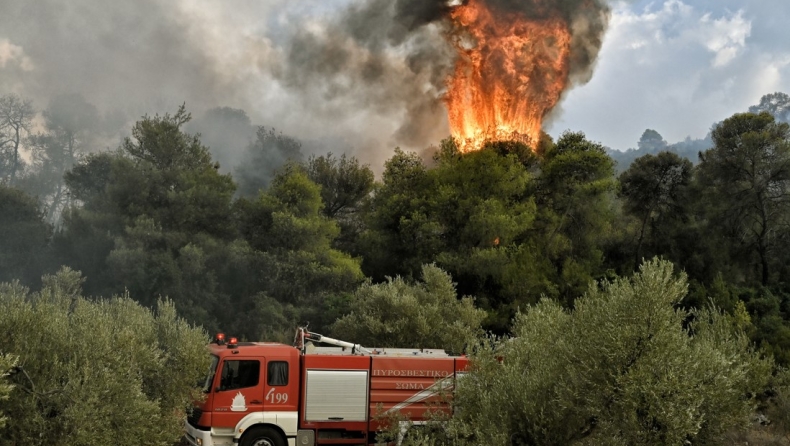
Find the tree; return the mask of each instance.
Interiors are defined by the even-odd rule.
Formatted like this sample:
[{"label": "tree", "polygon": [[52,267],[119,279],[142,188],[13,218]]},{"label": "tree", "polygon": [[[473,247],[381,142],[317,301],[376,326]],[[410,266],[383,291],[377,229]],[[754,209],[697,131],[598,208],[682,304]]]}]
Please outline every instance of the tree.
[{"label": "tree", "polygon": [[373,188],[374,178],[373,173],[367,165],[360,165],[359,161],[353,157],[348,158],[344,153],[339,159],[331,153],[324,156],[312,156],[307,160],[306,171],[309,178],[321,187],[321,197],[324,204],[323,212],[327,217],[336,219],[342,214],[353,213],[361,201],[369,195]]},{"label": "tree", "polygon": [[[12,370],[15,370],[19,359],[15,356],[7,353],[0,354],[0,401],[7,401],[10,397],[11,393],[14,389],[14,385],[9,382],[9,376]],[[8,420],[3,411],[0,411],[0,431],[4,428]]]},{"label": "tree", "polygon": [[216,107],[206,111],[202,116],[189,122],[184,129],[188,132],[194,134],[200,134],[202,143],[208,146],[213,158],[220,164],[220,172],[229,173],[233,167],[239,164],[239,157],[256,137],[256,127],[252,125],[250,118],[244,110],[227,107]]},{"label": "tree", "polygon": [[639,219],[640,226],[634,258],[634,266],[638,265],[642,258],[642,249],[648,229],[652,229],[651,234],[661,231],[661,222],[665,219],[682,215],[686,199],[684,194],[691,182],[692,166],[691,162],[673,153],[667,152],[662,152],[657,155],[647,154],[634,161],[629,168],[619,177],[620,183],[620,193],[624,200],[624,207],[627,212]]},{"label": "tree", "polygon": [[451,150],[444,151],[438,159],[438,166],[431,171],[436,188],[422,191],[430,208],[430,217],[441,226],[442,248],[435,261],[453,275],[462,294],[475,296],[480,306],[488,311],[487,328],[501,332],[506,330],[507,323],[517,307],[538,299],[541,294],[549,292],[544,281],[536,280],[536,271],[544,271],[542,261],[538,257],[530,236],[537,214],[534,194],[536,182],[522,151],[518,150],[520,143],[507,144],[501,142],[487,144],[482,150],[466,154],[455,153]]},{"label": "tree", "polygon": [[412,276],[417,274],[422,264],[432,262],[441,248],[440,231],[439,224],[427,218],[430,211],[425,195],[435,187],[426,166],[417,154],[396,149],[394,155],[386,161],[381,184],[376,186],[369,208],[365,210],[364,220],[366,229],[361,235],[359,245],[363,255],[363,268],[366,274],[377,280],[381,280],[388,275],[399,275]]},{"label": "tree", "polygon": [[53,239],[53,248],[56,258],[61,265],[67,265],[82,272],[87,278],[85,285],[86,291],[93,295],[110,295],[123,290],[109,288],[109,286],[128,286],[133,284],[112,284],[106,273],[106,259],[114,247],[115,238],[123,232],[128,219],[125,209],[139,191],[144,190],[141,183],[125,185],[118,179],[133,171],[133,164],[120,151],[91,154],[87,156],[63,176],[71,198],[72,206],[64,210],[60,230],[55,232]]},{"label": "tree", "polygon": [[190,117],[182,106],[175,115],[145,117],[132,128],[132,138],[127,138],[119,151],[88,156],[66,175],[67,186],[81,207],[73,207],[66,214],[63,228],[56,240],[63,263],[82,268],[88,275],[87,289],[94,295],[113,295],[128,289],[144,304],[153,306],[158,296],[169,296],[189,320],[217,329],[214,311],[228,297],[218,285],[217,276],[227,271],[222,267],[237,260],[235,246],[231,244],[237,234],[231,211],[232,198],[235,188],[230,175],[221,175],[199,138],[180,130]]},{"label": "tree", "polygon": [[131,138],[125,139],[119,152],[89,157],[67,176],[68,185],[88,210],[116,215],[122,219],[122,225],[113,229],[118,230],[144,216],[151,218],[166,231],[201,233],[228,239],[234,235],[230,218],[230,205],[235,188],[230,175],[220,175],[207,149],[197,135],[186,134],[181,128],[191,118],[182,105],[175,115],[145,117],[134,125]]},{"label": "tree", "polygon": [[382,347],[442,348],[460,354],[468,341],[482,334],[481,325],[486,313],[474,307],[473,299],[469,297],[458,299],[455,286],[450,275],[434,265],[424,265],[422,269],[422,282],[411,284],[399,276],[380,284],[365,283],[355,292],[350,303],[351,313],[340,318],[332,327],[332,332],[337,336],[370,346]]},{"label": "tree", "polygon": [[34,198],[29,196],[20,190],[0,185],[0,231],[3,235],[0,239],[0,281],[7,281],[18,280],[30,286],[34,285],[49,262],[49,250],[52,228],[45,220],[44,214],[40,209],[40,203]]},{"label": "tree", "polygon": [[277,171],[290,161],[295,162],[300,162],[304,159],[301,150],[301,143],[295,139],[276,132],[273,128],[268,129],[261,125],[257,130],[255,140],[249,145],[241,162],[234,170],[234,176],[239,185],[238,194],[243,197],[255,197],[260,190],[266,189]]},{"label": "tree", "polygon": [[265,309],[275,309],[276,317],[285,324],[276,331],[292,330],[298,323],[308,321],[317,329],[328,326],[340,315],[332,308],[338,297],[348,294],[360,284],[363,278],[358,259],[331,247],[339,232],[336,222],[323,215],[320,187],[309,179],[301,166],[291,163],[273,178],[270,189],[260,193],[256,200],[239,199],[235,205],[238,229],[244,240],[253,251],[252,266],[258,292],[255,296],[248,296],[239,304],[247,307],[250,317],[247,334],[258,339],[272,321]]},{"label": "tree", "polygon": [[609,235],[613,196],[616,185],[614,174],[614,163],[601,144],[589,141],[582,132],[566,132],[542,154],[536,197],[539,212],[535,224],[540,234],[536,239],[540,244],[541,254],[553,264],[554,271],[550,279],[558,288],[556,295],[570,304],[574,298],[582,293],[589,281],[600,276],[603,271],[603,249]]},{"label": "tree", "polygon": [[14,186],[18,174],[22,166],[22,161],[20,157],[20,153],[25,137],[30,131],[35,112],[31,101],[15,95],[0,96],[0,181]]},{"label": "tree", "polygon": [[363,281],[358,260],[332,247],[339,233],[337,223],[322,214],[321,188],[309,179],[301,165],[285,165],[266,191],[253,200],[242,198],[233,203],[234,185],[230,175],[221,175],[199,137],[182,131],[190,116],[182,106],[175,115],[145,117],[133,127],[132,137],[125,140],[120,151],[90,155],[66,174],[67,183],[77,204],[65,214],[63,231],[58,234],[56,245],[64,263],[84,269],[88,274],[86,288],[93,295],[114,295],[126,289],[145,306],[153,306],[159,296],[169,296],[186,319],[212,329],[232,330],[237,336],[250,339],[275,336],[309,320],[316,329],[331,324],[344,308],[342,301]]},{"label": "tree", "polygon": [[583,445],[606,444],[640,445],[721,444],[728,430],[747,427],[754,409],[756,395],[769,380],[772,365],[753,350],[747,337],[716,309],[688,312],[675,309],[688,290],[685,275],[674,276],[672,263],[654,260],[645,263],[632,278],[622,278],[592,286],[571,311],[564,310],[554,301],[544,300],[516,318],[513,337],[492,344],[484,340],[473,353],[470,373],[458,383],[454,400],[457,411],[442,435],[454,444],[529,445]]},{"label": "tree", "polygon": [[130,173],[119,172],[131,186],[141,188],[126,191],[133,200],[123,204],[127,207],[123,211],[131,221],[142,215],[150,216],[165,229],[193,233],[201,232],[211,235],[225,238],[233,235],[230,217],[230,206],[235,187],[230,175],[221,175],[208,150],[201,142],[199,136],[185,133],[181,127],[192,118],[182,105],[175,115],[147,117],[136,123],[132,130],[132,137],[124,140],[122,150],[131,157],[134,168]]},{"label": "tree", "polygon": [[[545,133],[541,133],[541,137],[538,146],[534,149],[530,146],[518,141],[489,141],[484,144],[483,149],[492,150],[502,156],[513,155],[523,164],[529,169],[535,168],[538,164],[540,159],[538,154],[543,154],[547,152],[553,144],[551,137]],[[448,154],[446,151],[447,145],[443,143],[444,157]],[[453,143],[452,149],[458,150]]]},{"label": "tree", "polygon": [[751,113],[758,114],[762,112],[767,112],[774,116],[777,122],[781,122],[790,123],[790,96],[781,92],[774,92],[776,93],[767,94],[762,97],[758,105],[750,106],[748,111]]},{"label": "tree", "polygon": [[359,214],[360,208],[368,201],[374,186],[374,174],[368,165],[361,165],[355,157],[348,157],[344,154],[337,158],[330,153],[325,156],[310,156],[305,167],[308,177],[321,187],[321,197],[324,204],[323,214],[336,221],[340,227],[341,232],[334,245],[347,252],[353,252],[358,238],[364,226]]},{"label": "tree", "polygon": [[399,151],[387,162],[381,185],[376,189],[366,216],[367,228],[360,243],[364,257],[364,270],[377,281],[393,273],[411,278],[419,276],[422,264],[435,262],[451,274],[457,282],[461,294],[477,296],[479,305],[490,312],[487,327],[503,332],[516,306],[547,292],[545,284],[533,279],[543,268],[534,246],[527,243],[535,219],[534,178],[520,151],[503,150],[504,144],[488,146],[479,151],[462,154],[450,139],[444,142],[433,169],[428,169],[416,154]]},{"label": "tree", "polygon": [[760,114],[737,114],[727,119],[711,132],[715,147],[701,154],[697,179],[705,194],[713,234],[720,234],[723,242],[733,246],[734,262],[743,264],[748,272],[750,263],[756,258],[759,282],[767,285],[771,277],[772,256],[781,245],[784,229],[790,221],[790,142],[790,125],[776,122],[770,114],[765,112]]},{"label": "tree", "polygon": [[132,137],[125,138],[122,145],[123,150],[136,160],[139,167],[148,170],[156,170],[168,175],[162,179],[170,181],[166,186],[174,186],[179,171],[183,169],[187,170],[204,168],[211,164],[211,157],[207,148],[201,144],[199,136],[186,134],[180,128],[191,120],[191,114],[187,112],[185,106],[181,105],[175,115],[165,114],[164,116],[146,117],[136,123],[132,130]]},{"label": "tree", "polygon": [[461,155],[448,152],[438,160],[438,166],[431,171],[437,188],[423,192],[431,205],[434,218],[441,223],[447,250],[457,251],[461,255],[468,255],[470,248],[508,246],[529,228],[534,218],[535,208],[530,192],[534,189],[533,179],[518,154],[498,150],[500,145],[488,145],[483,150]]},{"label": "tree", "polygon": [[81,154],[91,150],[91,141],[99,124],[99,117],[96,108],[78,95],[61,95],[52,99],[47,110],[43,112],[46,130],[31,136],[30,141],[33,169],[23,183],[26,190],[40,197],[47,204],[47,220],[54,224],[60,220],[62,210],[69,206],[71,197],[66,191],[64,174],[76,164]]},{"label": "tree", "polygon": [[692,139],[688,136],[682,141],[676,143],[670,144],[656,131],[652,129],[646,129],[637,143],[638,149],[630,148],[624,151],[607,149],[607,153],[612,157],[616,164],[617,173],[620,174],[626,170],[631,164],[636,159],[647,154],[655,155],[661,152],[666,151],[676,153],[683,158],[690,159],[693,163],[696,162],[699,151],[706,150],[712,146],[709,135],[702,139]]},{"label": "tree", "polygon": [[643,152],[650,153],[657,153],[666,150],[668,146],[668,144],[658,132],[652,129],[646,129],[643,133],[638,143],[638,149]]},{"label": "tree", "polygon": [[42,291],[34,294],[17,284],[0,284],[0,331],[6,334],[0,340],[0,351],[17,356],[19,360],[10,377],[14,387],[4,407],[7,415],[7,426],[0,441],[0,445],[22,446],[55,443],[82,445],[102,444],[137,445],[143,438],[147,444],[172,444],[182,435],[184,418],[194,399],[202,396],[197,384],[209,366],[205,346],[208,339],[203,330],[192,327],[176,316],[172,303],[160,300],[155,311],[143,308],[126,296],[96,301],[82,298],[80,274],[65,267],[57,275],[45,277]]},{"label": "tree", "polygon": [[516,142],[493,142],[474,152],[460,153],[452,140],[444,141],[435,158],[435,166],[428,168],[417,155],[398,151],[387,161],[381,184],[376,188],[365,215],[366,229],[360,238],[364,271],[378,281],[392,273],[415,278],[422,264],[434,262],[454,276],[461,294],[476,296],[480,306],[489,312],[486,328],[504,333],[517,307],[536,302],[543,295],[569,300],[592,279],[603,273],[603,251],[599,244],[607,235],[614,188],[613,163],[601,145],[590,142],[581,133],[567,133],[555,144],[544,138],[538,153]]},{"label": "tree", "polygon": [[[433,262],[444,256],[442,263],[449,267],[451,272],[458,272],[461,264],[477,253],[508,246],[529,228],[535,213],[534,202],[530,194],[533,178],[515,154],[500,153],[492,147],[466,154],[459,153],[452,142],[447,142],[433,169],[428,169],[416,154],[399,151],[386,163],[381,186],[376,189],[367,217],[368,230],[365,234],[365,259],[374,278],[383,278],[389,270],[408,276],[418,275],[422,264]],[[464,290],[473,295],[475,290]]]}]

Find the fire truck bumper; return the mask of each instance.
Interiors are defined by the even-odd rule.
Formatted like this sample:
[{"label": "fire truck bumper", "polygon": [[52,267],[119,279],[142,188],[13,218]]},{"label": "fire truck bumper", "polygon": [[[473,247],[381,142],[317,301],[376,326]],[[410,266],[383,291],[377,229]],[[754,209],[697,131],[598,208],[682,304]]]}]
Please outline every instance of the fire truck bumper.
[{"label": "fire truck bumper", "polygon": [[184,437],[189,445],[194,446],[208,446],[233,445],[232,437],[226,442],[217,442],[215,437],[212,436],[210,431],[205,431],[197,429],[187,423],[185,427],[185,433]]}]

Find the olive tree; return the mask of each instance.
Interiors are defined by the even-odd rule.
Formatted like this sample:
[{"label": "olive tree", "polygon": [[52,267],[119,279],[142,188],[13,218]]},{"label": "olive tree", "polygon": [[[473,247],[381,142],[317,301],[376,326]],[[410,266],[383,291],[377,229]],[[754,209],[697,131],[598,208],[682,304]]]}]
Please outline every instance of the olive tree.
[{"label": "olive tree", "polygon": [[389,278],[386,282],[378,284],[366,283],[357,290],[351,300],[352,312],[338,320],[332,327],[332,332],[338,336],[375,347],[443,348],[455,352],[460,352],[471,337],[481,334],[481,325],[486,313],[474,307],[473,298],[467,297],[459,299],[451,276],[435,265],[423,265],[422,270],[422,283],[410,283],[401,277]]},{"label": "olive tree", "polygon": [[688,291],[685,274],[674,275],[672,263],[655,260],[646,262],[634,276],[591,286],[586,294],[575,302],[574,310],[567,310],[547,298],[515,319],[513,338],[480,344],[473,356],[471,372],[459,381],[454,403],[458,407],[446,430],[440,430],[442,441],[456,444],[525,445],[650,445],[721,444],[726,431],[747,424],[754,407],[756,393],[766,385],[773,365],[754,352],[746,336],[735,329],[727,317],[716,310],[686,311],[675,308]]},{"label": "olive tree", "polygon": [[7,424],[7,419],[4,415],[3,407],[4,405],[3,401],[8,401],[10,394],[14,387],[9,381],[10,372],[16,368],[17,360],[15,356],[8,354],[0,354],[0,430]]},{"label": "olive tree", "polygon": [[77,272],[64,268],[54,276],[44,277],[42,291],[34,293],[15,283],[0,285],[0,353],[17,357],[18,361],[9,378],[14,386],[3,408],[7,419],[0,445],[22,446],[48,444],[95,445],[99,444],[130,445],[142,444],[170,445],[181,436],[186,410],[201,393],[196,386],[209,363],[205,350],[207,337],[203,330],[191,327],[178,317],[171,302],[161,299],[155,311],[142,307],[127,296],[92,301],[81,296],[82,279]]}]

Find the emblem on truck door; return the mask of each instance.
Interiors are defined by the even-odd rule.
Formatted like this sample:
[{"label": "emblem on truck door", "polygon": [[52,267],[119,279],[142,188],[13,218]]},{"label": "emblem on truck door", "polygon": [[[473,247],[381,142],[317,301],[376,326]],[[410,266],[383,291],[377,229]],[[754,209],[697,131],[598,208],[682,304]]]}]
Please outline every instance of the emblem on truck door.
[{"label": "emblem on truck door", "polygon": [[231,411],[238,412],[243,412],[247,410],[245,396],[239,391],[235,397],[234,396],[233,402],[231,407]]}]

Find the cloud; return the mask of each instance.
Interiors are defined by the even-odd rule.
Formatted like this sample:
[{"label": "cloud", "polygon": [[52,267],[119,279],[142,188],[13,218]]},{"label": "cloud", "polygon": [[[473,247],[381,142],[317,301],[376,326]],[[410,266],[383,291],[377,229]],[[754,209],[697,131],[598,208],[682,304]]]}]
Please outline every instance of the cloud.
[{"label": "cloud", "polygon": [[744,17],[744,11],[740,10],[733,14],[715,17],[710,12],[704,13],[679,0],[667,0],[660,9],[652,10],[648,9],[640,13],[622,5],[616,10],[612,23],[612,29],[606,41],[616,49],[633,50],[639,50],[639,60],[643,63],[649,63],[643,57],[671,59],[692,52],[699,48],[707,48],[710,53],[710,64],[714,67],[724,67],[743,51],[751,31],[751,22]]},{"label": "cloud", "polygon": [[5,69],[7,65],[14,64],[23,71],[31,71],[34,67],[30,58],[26,56],[21,46],[14,45],[9,39],[0,39],[0,68]]},{"label": "cloud", "polygon": [[735,16],[729,18],[725,17],[712,20],[709,14],[705,14],[700,20],[701,25],[699,29],[701,40],[709,50],[715,54],[715,58],[713,62],[714,67],[723,67],[735,59],[745,46],[746,38],[751,34],[751,22],[743,18],[743,10],[739,10]]},{"label": "cloud", "polygon": [[704,137],[713,123],[718,122],[757,103],[762,95],[776,91],[790,91],[790,51],[783,42],[790,41],[790,29],[775,17],[787,18],[786,8],[776,9],[776,5],[725,0],[667,0],[657,2],[617,3],[614,8],[609,32],[605,39],[597,69],[590,84],[569,92],[563,105],[564,114],[552,124],[550,133],[555,135],[567,128],[584,131],[588,136],[613,148],[623,150],[635,146],[642,132],[647,128],[655,129],[671,142],[682,140],[685,136]]}]

